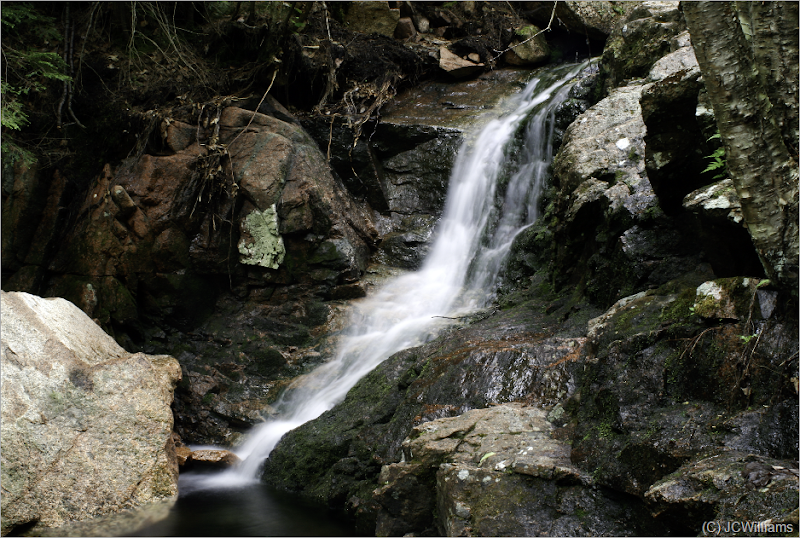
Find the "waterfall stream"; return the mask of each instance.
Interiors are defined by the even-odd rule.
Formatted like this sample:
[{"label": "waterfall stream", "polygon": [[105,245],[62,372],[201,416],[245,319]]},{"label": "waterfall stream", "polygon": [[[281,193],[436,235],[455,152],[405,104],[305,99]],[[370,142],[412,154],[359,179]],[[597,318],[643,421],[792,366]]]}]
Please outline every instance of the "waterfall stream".
[{"label": "waterfall stream", "polygon": [[247,440],[236,452],[244,461],[239,467],[216,475],[197,476],[193,487],[232,487],[257,482],[262,463],[285,433],[317,417],[344,399],[347,392],[364,376],[395,352],[428,341],[453,318],[486,306],[491,300],[503,263],[517,234],[536,220],[538,203],[546,173],[553,155],[553,116],[556,109],[566,98],[573,79],[587,64],[561,66],[531,80],[524,90],[508,99],[505,114],[486,123],[461,146],[452,172],[445,208],[430,251],[419,270],[398,277],[388,282],[377,292],[356,305],[349,323],[350,328],[333,359],[294,382],[275,405],[279,417],[256,427]]}]

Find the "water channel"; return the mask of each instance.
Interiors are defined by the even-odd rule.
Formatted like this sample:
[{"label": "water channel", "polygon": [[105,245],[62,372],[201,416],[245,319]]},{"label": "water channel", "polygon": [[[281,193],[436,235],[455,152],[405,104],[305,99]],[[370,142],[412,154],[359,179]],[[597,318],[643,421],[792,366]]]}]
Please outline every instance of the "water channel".
[{"label": "water channel", "polygon": [[524,90],[505,99],[500,116],[481,123],[481,127],[468,135],[458,154],[451,178],[446,203],[431,249],[420,269],[389,281],[373,295],[354,305],[347,334],[333,359],[294,382],[274,405],[279,417],[255,428],[245,443],[235,451],[244,461],[239,467],[216,474],[182,474],[180,482],[180,497],[164,519],[141,528],[135,535],[198,535],[351,535],[354,529],[318,508],[272,490],[259,482],[261,465],[285,433],[331,409],[365,375],[396,351],[427,342],[454,319],[489,305],[513,239],[538,217],[538,202],[553,154],[553,118],[556,108],[566,99],[577,74],[586,67],[586,63],[557,66],[537,71]]}]

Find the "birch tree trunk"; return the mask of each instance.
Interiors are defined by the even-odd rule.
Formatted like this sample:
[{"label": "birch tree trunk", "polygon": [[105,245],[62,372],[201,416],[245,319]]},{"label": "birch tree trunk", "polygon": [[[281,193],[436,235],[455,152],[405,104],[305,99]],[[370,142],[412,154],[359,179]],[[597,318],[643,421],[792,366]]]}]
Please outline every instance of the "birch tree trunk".
[{"label": "birch tree trunk", "polygon": [[[798,62],[797,5],[793,2],[760,2],[758,6],[742,5],[739,13],[732,2],[705,1],[681,3],[695,52],[714,111],[726,154],[727,166],[741,201],[744,220],[768,277],[797,297],[798,275],[798,202],[797,137],[797,67]],[[740,14],[750,36],[749,42],[739,20]],[[794,10],[794,17],[787,17],[786,10]]]}]

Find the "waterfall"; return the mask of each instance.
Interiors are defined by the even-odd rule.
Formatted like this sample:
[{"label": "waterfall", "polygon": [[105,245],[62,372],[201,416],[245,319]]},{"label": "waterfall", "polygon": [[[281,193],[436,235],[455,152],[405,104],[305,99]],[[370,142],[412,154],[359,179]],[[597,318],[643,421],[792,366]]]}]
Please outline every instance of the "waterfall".
[{"label": "waterfall", "polygon": [[[552,117],[557,106],[566,99],[570,82],[586,64],[561,67],[550,71],[551,76],[534,78],[523,91],[511,98],[511,112],[489,122],[460,148],[452,174],[444,212],[429,254],[418,271],[400,276],[388,282],[378,291],[355,306],[349,329],[334,358],[296,381],[274,405],[280,417],[257,427],[237,453],[244,461],[239,467],[214,476],[201,478],[207,486],[233,486],[254,481],[264,460],[285,433],[317,417],[341,401],[356,382],[395,352],[430,340],[452,318],[485,306],[490,301],[504,260],[516,235],[536,220],[538,200],[552,155]],[[503,202],[497,202],[498,181],[505,183]],[[516,166],[509,165],[510,154],[516,154]],[[519,135],[522,128],[524,132],[520,146]]]}]

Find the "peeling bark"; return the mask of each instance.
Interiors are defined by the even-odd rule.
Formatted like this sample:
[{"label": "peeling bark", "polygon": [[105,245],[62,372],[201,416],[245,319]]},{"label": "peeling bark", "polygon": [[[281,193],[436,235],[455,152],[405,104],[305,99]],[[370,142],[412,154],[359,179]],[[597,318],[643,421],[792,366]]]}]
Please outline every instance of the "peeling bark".
[{"label": "peeling bark", "polygon": [[[743,6],[738,14],[732,2],[706,2],[683,2],[684,15],[725,148],[728,169],[742,203],[744,219],[767,275],[777,284],[796,295],[798,282],[798,174],[796,156],[797,124],[797,16],[788,23],[781,19],[791,7],[788,2],[764,2],[762,6]],[[752,36],[748,42],[739,19],[740,15],[747,21]]]}]

